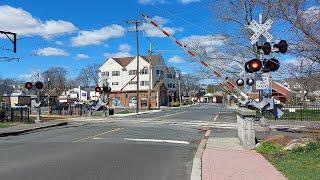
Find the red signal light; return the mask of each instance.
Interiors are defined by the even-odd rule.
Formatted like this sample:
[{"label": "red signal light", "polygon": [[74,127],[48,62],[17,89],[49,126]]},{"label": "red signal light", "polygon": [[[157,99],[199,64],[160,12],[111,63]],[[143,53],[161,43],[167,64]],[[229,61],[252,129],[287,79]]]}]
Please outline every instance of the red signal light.
[{"label": "red signal light", "polygon": [[101,92],[101,88],[98,86],[96,87],[95,88],[95,92]]},{"label": "red signal light", "polygon": [[32,89],[33,85],[31,82],[27,82],[25,85],[25,88],[29,90]]},{"label": "red signal light", "polygon": [[260,71],[260,70],[262,67],[262,62],[258,59],[253,59],[245,63],[245,68],[246,72],[251,73],[255,72]]},{"label": "red signal light", "polygon": [[264,61],[264,66],[263,70],[264,72],[268,72],[272,71],[272,72],[276,71],[280,68],[280,64],[278,60],[274,58],[267,60]]}]

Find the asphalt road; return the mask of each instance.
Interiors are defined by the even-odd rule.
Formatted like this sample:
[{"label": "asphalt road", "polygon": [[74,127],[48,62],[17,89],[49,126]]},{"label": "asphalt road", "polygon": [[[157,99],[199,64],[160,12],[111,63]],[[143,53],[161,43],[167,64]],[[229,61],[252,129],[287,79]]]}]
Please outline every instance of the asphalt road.
[{"label": "asphalt road", "polygon": [[179,179],[183,180],[190,179],[191,168],[193,159],[199,143],[204,134],[202,125],[211,121],[216,114],[221,110],[221,106],[209,105],[199,105],[192,107],[169,109],[154,113],[120,118],[90,119],[75,121],[67,126],[48,129],[30,133],[19,136],[13,136],[0,138],[0,179],[10,180],[11,179],[35,180],[68,179],[75,179],[79,180],[84,179],[92,180],[97,179],[119,179],[123,180],[130,179],[135,179],[139,180],[148,179]]}]

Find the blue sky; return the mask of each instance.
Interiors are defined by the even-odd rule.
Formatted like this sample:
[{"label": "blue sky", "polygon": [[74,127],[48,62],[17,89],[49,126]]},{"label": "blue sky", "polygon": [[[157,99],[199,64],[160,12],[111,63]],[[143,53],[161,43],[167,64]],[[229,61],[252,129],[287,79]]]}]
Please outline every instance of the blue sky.
[{"label": "blue sky", "polygon": [[[18,53],[14,54],[7,50],[1,50],[11,48],[10,40],[3,38],[0,39],[0,44],[1,56],[19,57],[21,61],[5,62],[0,60],[0,77],[21,78],[29,74],[32,70],[39,69],[43,71],[50,67],[55,66],[65,67],[68,71],[68,76],[72,78],[76,76],[81,68],[92,63],[101,63],[105,61],[106,57],[113,56],[120,56],[135,55],[136,50],[135,43],[135,34],[127,30],[131,29],[130,25],[126,23],[126,20],[138,19],[142,20],[141,13],[145,13],[156,20],[179,39],[186,39],[194,37],[204,37],[210,34],[218,36],[218,27],[222,25],[215,21],[209,7],[211,0],[120,0],[116,1],[92,0],[88,1],[70,0],[56,0],[52,1],[34,0],[23,1],[19,0],[2,0],[0,7],[0,28],[4,30],[9,30],[17,32],[19,37],[17,49]],[[163,56],[169,65],[175,66],[183,72],[190,73],[194,71],[183,52],[179,49],[167,38],[161,37],[161,33],[147,25],[143,25],[144,31],[140,33],[140,52],[142,55],[146,54],[150,39],[156,53],[162,52]],[[219,42],[211,42],[215,45],[219,45]],[[163,52],[159,50],[169,50]]]},{"label": "blue sky", "polygon": [[[140,14],[143,12],[155,18],[174,33],[178,39],[193,35],[204,35],[208,34],[199,28],[192,27],[181,20],[172,18],[167,12],[171,12],[209,30],[214,32],[214,26],[208,26],[203,24],[212,24],[211,15],[208,8],[209,1],[196,2],[198,0],[188,0],[164,2],[161,0],[155,3],[147,0],[130,0],[108,1],[96,0],[86,1],[70,0],[66,1],[62,0],[48,1],[36,0],[20,1],[9,0],[11,1],[2,1],[0,11],[0,24],[0,28],[3,28],[18,32],[19,40],[16,55],[7,50],[2,50],[2,56],[17,57],[21,58],[19,62],[0,62],[0,76],[5,77],[18,78],[28,74],[35,69],[45,70],[52,66],[59,66],[66,67],[69,72],[69,77],[74,77],[83,66],[94,63],[102,63],[106,56],[115,55],[135,55],[135,33],[126,31],[131,27],[125,20],[136,19],[142,19]],[[170,50],[162,53],[166,60],[171,59],[169,64],[178,68],[185,72],[192,72],[185,60],[185,55],[166,38],[158,37],[159,33],[154,34],[155,28],[148,33],[153,34],[149,38],[153,43],[154,50]],[[140,32],[140,48],[141,54],[146,54],[149,43],[144,32]],[[11,45],[8,39],[2,38],[0,41],[1,48],[10,49]],[[87,33],[86,36],[79,37],[83,33]],[[165,8],[165,12],[161,10]]]}]

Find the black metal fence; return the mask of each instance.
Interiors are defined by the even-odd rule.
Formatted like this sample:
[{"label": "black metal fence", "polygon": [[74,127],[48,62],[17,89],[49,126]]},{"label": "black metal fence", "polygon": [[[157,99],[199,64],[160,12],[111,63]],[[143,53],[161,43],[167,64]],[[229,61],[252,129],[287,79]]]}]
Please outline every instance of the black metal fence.
[{"label": "black metal fence", "polygon": [[3,108],[2,110],[4,111],[4,115],[0,120],[2,121],[19,122],[31,123],[30,116],[30,109],[27,107],[23,107],[15,108],[17,107],[12,107],[10,108]]},{"label": "black metal fence", "polygon": [[[279,120],[289,120],[308,121],[320,121],[320,105],[304,105],[300,104],[302,105],[286,105],[281,108],[284,114],[283,115]],[[262,114],[268,119],[275,119],[275,118],[270,112],[266,112]]]},{"label": "black metal fence", "polygon": [[88,107],[84,105],[79,105],[81,106],[75,106],[56,108],[51,110],[50,113],[52,115],[70,116],[83,116],[89,114],[89,109]]}]

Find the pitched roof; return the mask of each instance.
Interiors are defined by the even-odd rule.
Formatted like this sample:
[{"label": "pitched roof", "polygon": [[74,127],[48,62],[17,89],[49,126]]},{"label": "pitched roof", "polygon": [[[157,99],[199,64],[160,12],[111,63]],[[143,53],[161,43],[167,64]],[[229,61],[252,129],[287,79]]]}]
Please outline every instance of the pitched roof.
[{"label": "pitched roof", "polygon": [[[136,57],[121,57],[117,58],[113,57],[111,58],[114,60],[123,67],[125,67]],[[152,55],[151,58],[151,65],[155,65],[160,64],[160,60],[161,56],[159,55]],[[141,56],[142,58],[148,62],[149,62],[150,58],[150,56]]]},{"label": "pitched roof", "polygon": [[122,57],[120,58],[111,58],[114,60],[123,67],[125,67],[135,58],[133,57]]}]

